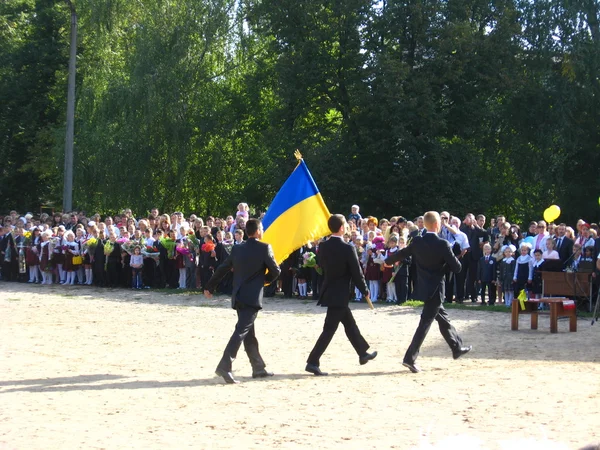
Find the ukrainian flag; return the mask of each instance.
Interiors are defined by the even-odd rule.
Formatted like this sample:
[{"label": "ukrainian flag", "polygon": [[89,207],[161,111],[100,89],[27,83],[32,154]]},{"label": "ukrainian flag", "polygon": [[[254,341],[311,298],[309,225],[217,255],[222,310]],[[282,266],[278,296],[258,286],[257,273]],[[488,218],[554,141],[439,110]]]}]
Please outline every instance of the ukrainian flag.
[{"label": "ukrainian flag", "polygon": [[317,240],[330,233],[327,223],[330,216],[330,213],[304,161],[300,158],[299,163],[293,172],[276,195],[262,221],[264,232],[262,240],[270,244],[273,248],[275,259],[279,264],[294,251],[310,241]]}]

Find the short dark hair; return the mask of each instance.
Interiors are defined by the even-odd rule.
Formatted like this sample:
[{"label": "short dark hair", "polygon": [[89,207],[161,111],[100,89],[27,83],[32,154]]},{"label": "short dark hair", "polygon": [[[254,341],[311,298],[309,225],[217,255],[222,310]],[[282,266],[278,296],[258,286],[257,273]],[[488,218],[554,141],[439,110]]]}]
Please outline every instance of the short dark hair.
[{"label": "short dark hair", "polygon": [[536,253],[543,254],[542,250],[538,248],[539,249],[535,249],[533,253],[536,254]]},{"label": "short dark hair", "polygon": [[337,233],[345,222],[345,218],[343,215],[339,214],[332,214],[328,220],[328,224],[329,230],[333,233]]},{"label": "short dark hair", "polygon": [[259,219],[257,219],[251,218],[253,219],[249,219],[246,223],[246,232],[249,237],[250,237],[254,236],[257,232],[260,226],[261,222]]}]

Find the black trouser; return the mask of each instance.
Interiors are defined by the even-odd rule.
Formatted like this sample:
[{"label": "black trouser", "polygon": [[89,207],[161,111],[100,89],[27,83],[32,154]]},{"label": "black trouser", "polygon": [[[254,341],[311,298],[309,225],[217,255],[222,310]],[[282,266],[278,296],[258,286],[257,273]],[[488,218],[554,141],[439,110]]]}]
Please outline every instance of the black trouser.
[{"label": "black trouser", "polygon": [[497,290],[496,285],[491,282],[481,282],[481,288],[480,293],[482,301],[483,302],[485,301],[485,297],[486,289],[487,289],[489,300],[489,304],[492,305],[496,302],[496,298]]},{"label": "black trouser", "polygon": [[242,343],[244,344],[244,349],[248,356],[254,373],[265,369],[265,364],[259,352],[258,342],[255,335],[255,329],[254,322],[257,316],[259,310],[255,308],[236,302],[236,309],[238,317],[234,332],[231,337],[227,345],[217,368],[229,372],[232,370],[232,363],[235,359]]},{"label": "black trouser", "polygon": [[363,355],[367,352],[369,345],[363,337],[360,332],[351,311],[347,305],[343,307],[328,307],[325,319],[323,330],[308,358],[307,363],[320,366],[320,358],[327,348],[333,337],[340,323],[342,323],[347,337],[350,342],[359,356]]},{"label": "black trouser", "polygon": [[122,266],[117,259],[109,259],[107,263],[106,278],[106,285],[110,287],[119,287],[119,270]]},{"label": "black trouser", "polygon": [[419,354],[420,348],[434,320],[437,321],[441,333],[453,352],[457,351],[462,345],[462,341],[456,330],[450,322],[448,315],[442,304],[440,298],[425,301],[419,324],[411,343],[404,357],[404,362],[414,364]]},{"label": "black trouser", "polygon": [[456,291],[456,301],[462,302],[465,298],[465,285],[470,263],[469,259],[470,255],[466,254],[460,261],[462,265],[461,271],[455,275]]},{"label": "black trouser", "polygon": [[454,287],[456,276],[447,266],[445,272],[445,301],[448,303],[452,303],[454,295]]},{"label": "black trouser", "polygon": [[409,268],[409,274],[408,285],[409,283],[408,294],[409,298],[414,298],[412,297],[414,290],[415,292],[417,281],[417,277],[416,264],[412,264]]},{"label": "black trouser", "polygon": [[406,302],[408,298],[408,275],[402,275],[396,274],[394,281],[396,288],[396,292],[397,300],[399,304]]},{"label": "black trouser", "polygon": [[469,264],[468,270],[467,285],[467,293],[470,297],[472,301],[477,301],[477,279],[478,263],[478,259],[474,260],[472,259]]},{"label": "black trouser", "polygon": [[281,287],[284,297],[288,298],[292,298],[293,280],[293,272],[289,268],[289,266],[282,268],[281,277],[280,275],[281,281]]}]

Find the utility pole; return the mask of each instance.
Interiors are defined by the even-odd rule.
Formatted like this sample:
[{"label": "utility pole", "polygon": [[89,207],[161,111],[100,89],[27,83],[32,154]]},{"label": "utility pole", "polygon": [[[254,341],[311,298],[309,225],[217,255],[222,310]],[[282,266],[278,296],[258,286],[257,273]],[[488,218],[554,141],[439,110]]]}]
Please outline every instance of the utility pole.
[{"label": "utility pole", "polygon": [[73,159],[74,137],[75,92],[76,61],[77,47],[77,16],[75,8],[71,0],[65,0],[70,9],[71,15],[70,46],[70,52],[68,74],[67,118],[66,129],[64,177],[63,200],[63,211],[67,212],[72,210],[73,183]]}]

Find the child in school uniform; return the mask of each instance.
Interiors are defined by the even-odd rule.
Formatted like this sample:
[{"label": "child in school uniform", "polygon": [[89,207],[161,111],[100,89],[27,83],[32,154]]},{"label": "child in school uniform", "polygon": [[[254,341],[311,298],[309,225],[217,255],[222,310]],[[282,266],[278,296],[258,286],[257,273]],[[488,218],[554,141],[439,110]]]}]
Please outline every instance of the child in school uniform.
[{"label": "child in school uniform", "polygon": [[77,228],[75,232],[76,233],[75,240],[79,246],[80,254],[82,257],[82,264],[77,265],[77,284],[82,285],[85,283],[84,277],[84,261],[85,263],[84,255],[82,255],[83,251],[83,244],[86,240],[85,235],[83,228]]},{"label": "child in school uniform", "polygon": [[516,249],[514,245],[510,244],[503,248],[503,253],[504,257],[499,264],[499,276],[498,283],[502,286],[502,290],[504,294],[504,300],[505,306],[510,307],[514,298],[514,284],[513,279],[516,266],[516,261],[513,256]]},{"label": "child in school uniform", "polygon": [[186,289],[186,278],[187,272],[185,259],[189,257],[189,251],[187,248],[185,241],[182,239],[177,241],[175,263],[179,274],[178,283],[178,289]]},{"label": "child in school uniform", "polygon": [[[394,280],[394,265],[383,265],[384,269],[382,273],[382,282],[386,287],[386,303],[398,303],[398,298],[396,292],[396,286]],[[389,246],[388,250],[384,254],[384,259],[386,259],[399,250],[398,243],[398,235],[391,235],[388,241]]]},{"label": "child in school uniform", "polygon": [[64,253],[65,237],[64,238],[65,229],[64,225],[60,225],[58,228],[56,233],[57,239],[56,245],[54,246],[52,258],[53,264],[56,269],[56,274],[57,280],[60,284],[64,284],[66,281],[66,272],[64,269],[65,255]]},{"label": "child in school uniform", "polygon": [[65,285],[75,285],[75,281],[76,273],[78,269],[80,264],[76,264],[73,262],[73,258],[80,255],[79,244],[75,240],[75,234],[70,230],[65,232],[64,236],[66,241],[63,243],[65,259],[64,264],[64,269],[66,273]]},{"label": "child in school uniform", "polygon": [[525,289],[526,290],[528,286],[531,286],[533,274],[533,264],[534,260],[530,253],[531,248],[528,243],[522,243],[519,249],[520,254],[516,261],[516,263],[513,277],[513,281],[515,285],[514,296],[518,297],[521,291]]},{"label": "child in school uniform", "polygon": [[29,268],[29,283],[40,283],[39,260],[39,246],[41,242],[40,235],[40,229],[36,226],[31,232],[30,244],[26,250],[26,263]]},{"label": "child in school uniform", "polygon": [[[396,295],[398,299],[397,305],[401,305],[407,301],[408,299],[409,272],[412,261],[412,257],[408,257],[401,262],[396,263],[394,268],[395,272],[394,281],[396,289]],[[398,247],[401,251],[406,245],[406,239],[403,235],[398,238]]]},{"label": "child in school uniform", "polygon": [[50,259],[51,255],[50,251],[49,240],[52,236],[52,231],[48,230],[41,234],[40,255],[40,267],[42,278],[41,284],[52,285],[52,267]]},{"label": "child in school uniform", "polygon": [[213,236],[208,232],[204,235],[204,244],[202,244],[200,254],[201,278],[202,287],[206,286],[206,285],[212,276],[217,265],[216,251],[216,247]]},{"label": "child in school uniform", "polygon": [[379,295],[379,288],[380,276],[381,272],[380,265],[375,263],[374,260],[376,253],[375,247],[371,244],[367,249],[367,253],[365,269],[365,278],[369,285],[369,289],[370,297],[373,303],[377,302]]},{"label": "child in school uniform", "polygon": [[544,264],[543,253],[541,249],[535,249],[533,253],[534,255],[533,269],[532,282],[532,293],[535,298],[541,298],[543,289],[542,280],[542,276],[541,272],[544,270]]},{"label": "child in school uniform", "polygon": [[[364,246],[363,240],[361,236],[358,236],[354,242],[354,248],[356,252],[359,262],[361,262],[361,267],[365,268],[362,262],[363,258],[363,254],[366,253]],[[360,302],[362,298],[362,294],[358,288],[354,287],[355,295],[354,302]]]},{"label": "child in school uniform", "polygon": [[485,243],[483,247],[484,256],[480,258],[478,266],[478,275],[477,279],[480,287],[480,293],[482,302],[482,306],[486,304],[485,298],[486,290],[489,300],[489,305],[494,305],[496,300],[496,273],[497,269],[496,264],[496,259],[491,254],[491,245]]}]

